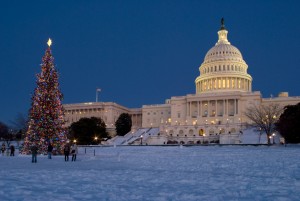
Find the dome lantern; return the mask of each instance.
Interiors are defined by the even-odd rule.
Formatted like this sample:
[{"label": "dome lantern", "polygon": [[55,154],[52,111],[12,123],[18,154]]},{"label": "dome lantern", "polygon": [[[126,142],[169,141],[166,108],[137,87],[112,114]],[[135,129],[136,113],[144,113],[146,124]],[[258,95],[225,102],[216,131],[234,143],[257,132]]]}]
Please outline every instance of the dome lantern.
[{"label": "dome lantern", "polygon": [[230,43],[227,38],[228,31],[226,29],[224,23],[224,18],[222,18],[221,21],[221,27],[219,31],[218,32],[219,39],[217,43],[215,44],[217,45],[222,43],[223,44],[230,44]]}]

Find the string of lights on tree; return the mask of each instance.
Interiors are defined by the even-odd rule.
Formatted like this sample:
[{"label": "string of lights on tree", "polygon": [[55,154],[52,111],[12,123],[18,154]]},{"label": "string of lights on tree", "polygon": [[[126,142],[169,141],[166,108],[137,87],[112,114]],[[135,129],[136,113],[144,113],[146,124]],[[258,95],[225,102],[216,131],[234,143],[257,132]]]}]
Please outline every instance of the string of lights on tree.
[{"label": "string of lights on tree", "polygon": [[54,65],[54,59],[51,52],[51,39],[49,39],[47,48],[45,54],[42,59],[41,69],[41,73],[37,74],[37,78],[36,82],[37,86],[34,91],[31,101],[31,107],[29,113],[29,123],[25,138],[23,147],[21,152],[24,154],[30,154],[33,143],[37,145],[39,153],[43,154],[47,154],[47,149],[49,142],[59,152],[57,153],[62,153],[63,147],[67,143],[66,130],[64,127],[65,122],[64,119],[64,111],[61,100],[63,96],[59,88],[59,84],[58,80],[59,76],[57,71]]}]

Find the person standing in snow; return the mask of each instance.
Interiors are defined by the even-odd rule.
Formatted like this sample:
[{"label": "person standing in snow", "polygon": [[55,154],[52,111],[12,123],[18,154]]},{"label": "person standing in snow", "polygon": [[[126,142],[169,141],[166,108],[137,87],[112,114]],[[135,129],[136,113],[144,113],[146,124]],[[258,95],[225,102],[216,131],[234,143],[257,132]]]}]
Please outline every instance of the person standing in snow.
[{"label": "person standing in snow", "polygon": [[10,156],[14,156],[15,149],[14,145],[11,145],[10,148]]},{"label": "person standing in snow", "polygon": [[67,143],[64,148],[65,161],[68,161],[69,159],[70,149],[70,145]]},{"label": "person standing in snow", "polygon": [[2,156],[4,156],[6,148],[5,143],[2,143],[1,150]]},{"label": "person standing in snow", "polygon": [[78,149],[76,144],[75,143],[71,146],[72,160],[72,161],[76,161],[76,156],[78,152]]},{"label": "person standing in snow", "polygon": [[35,143],[33,143],[31,148],[32,158],[32,163],[37,163],[37,155],[38,149]]},{"label": "person standing in snow", "polygon": [[51,143],[52,142],[49,142],[47,151],[48,153],[48,159],[52,159],[51,158],[53,147]]}]

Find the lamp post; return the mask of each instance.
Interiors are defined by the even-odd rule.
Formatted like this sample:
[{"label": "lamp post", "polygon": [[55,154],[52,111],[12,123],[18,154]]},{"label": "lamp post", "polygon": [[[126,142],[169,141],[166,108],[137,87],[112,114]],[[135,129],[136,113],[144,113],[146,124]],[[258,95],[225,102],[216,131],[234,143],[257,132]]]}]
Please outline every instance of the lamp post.
[{"label": "lamp post", "polygon": [[95,135],[94,139],[96,143],[97,144],[98,144],[97,141],[98,141],[98,137],[96,136]]},{"label": "lamp post", "polygon": [[275,144],[275,138],[276,134],[274,133],[272,134],[273,140],[273,144]]},{"label": "lamp post", "polygon": [[143,145],[142,139],[143,141],[143,135],[141,135],[140,138],[140,145]]}]

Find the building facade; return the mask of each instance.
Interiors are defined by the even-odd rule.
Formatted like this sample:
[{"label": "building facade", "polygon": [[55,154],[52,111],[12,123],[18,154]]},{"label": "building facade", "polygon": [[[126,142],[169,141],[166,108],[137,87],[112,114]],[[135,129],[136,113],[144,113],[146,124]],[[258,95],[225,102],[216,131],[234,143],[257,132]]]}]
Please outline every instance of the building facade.
[{"label": "building facade", "polygon": [[[247,72],[248,66],[239,50],[229,42],[227,37],[228,33],[222,20],[221,28],[218,32],[218,38],[217,42],[206,54],[203,62],[199,68],[200,75],[195,79],[195,94],[190,94],[183,96],[176,96],[166,100],[164,104],[148,105],[143,105],[142,108],[134,109],[130,109],[114,103],[67,104],[69,105],[64,105],[67,111],[66,116],[66,120],[70,123],[76,121],[81,117],[86,117],[95,115],[103,119],[111,130],[114,128],[114,123],[120,114],[124,112],[131,114],[133,121],[133,130],[140,128],[159,128],[159,135],[148,138],[150,144],[183,143],[188,143],[192,144],[218,141],[221,135],[239,135],[248,121],[243,113],[246,108],[254,104],[264,104],[277,103],[283,106],[288,105],[296,104],[300,101],[300,97],[289,97],[287,92],[280,93],[278,97],[270,98],[262,98],[260,91],[252,91],[252,77]],[[233,140],[239,139],[234,136]],[[235,141],[232,143],[239,143]]]},{"label": "building facade", "polygon": [[120,114],[124,113],[128,113],[131,117],[132,121],[132,131],[136,131],[137,129],[141,128],[142,124],[142,110],[139,108],[130,109],[113,102],[87,102],[89,103],[68,104],[64,104],[66,126],[70,126],[72,123],[77,121],[82,118],[99,117],[105,122],[107,130],[111,136],[115,136],[115,123],[120,115]]}]

